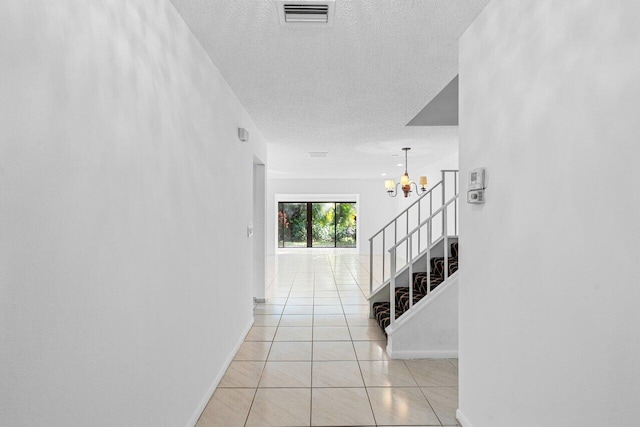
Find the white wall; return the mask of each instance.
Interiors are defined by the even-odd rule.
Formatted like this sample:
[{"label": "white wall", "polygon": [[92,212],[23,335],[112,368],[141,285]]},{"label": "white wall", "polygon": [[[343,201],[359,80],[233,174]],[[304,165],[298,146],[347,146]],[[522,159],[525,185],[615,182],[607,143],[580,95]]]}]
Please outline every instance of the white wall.
[{"label": "white wall", "polygon": [[387,329],[387,352],[392,359],[441,358],[458,358],[458,277],[452,279],[449,283],[441,285],[431,293],[429,298],[420,301],[413,311],[403,315],[400,320],[392,330]]},{"label": "white wall", "polygon": [[[266,161],[266,148],[259,131],[170,3],[150,0],[101,2],[28,0],[0,2],[0,425],[117,425],[182,426],[192,421],[251,321],[252,273],[240,255],[250,250],[245,228],[252,218],[252,170],[253,154]],[[236,135],[238,125],[249,129],[252,142],[240,145]]]},{"label": "white wall", "polygon": [[566,2],[493,0],[460,39],[460,159],[462,176],[477,166],[486,166],[489,182],[485,206],[462,205],[460,247],[460,409],[468,424],[475,427],[639,425],[640,369],[640,310],[640,262],[640,199],[637,195],[637,169],[640,156],[640,25],[640,3],[623,0]]},{"label": "white wall", "polygon": [[299,194],[310,195],[314,194],[359,195],[358,214],[357,223],[359,235],[359,249],[361,253],[369,253],[368,239],[378,230],[395,216],[396,202],[387,196],[384,187],[384,180],[322,179],[268,179],[267,184],[267,241],[268,253],[273,254],[277,245],[277,213],[276,194],[283,194],[292,195]]}]

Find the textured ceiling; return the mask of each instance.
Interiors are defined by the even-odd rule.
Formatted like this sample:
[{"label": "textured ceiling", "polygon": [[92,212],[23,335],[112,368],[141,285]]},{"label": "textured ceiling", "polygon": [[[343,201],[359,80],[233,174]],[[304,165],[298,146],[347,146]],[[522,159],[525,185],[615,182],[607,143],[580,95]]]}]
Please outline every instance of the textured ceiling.
[{"label": "textured ceiling", "polygon": [[[396,175],[401,147],[412,146],[409,161],[410,169],[429,164],[457,151],[457,127],[434,127],[406,126],[457,74],[458,54],[457,39],[490,0],[336,0],[334,24],[330,27],[284,27],[280,25],[276,0],[171,0],[177,9],[232,88],[268,141],[268,177],[333,178],[379,178],[382,171]],[[328,151],[327,158],[309,158],[308,151]]]}]

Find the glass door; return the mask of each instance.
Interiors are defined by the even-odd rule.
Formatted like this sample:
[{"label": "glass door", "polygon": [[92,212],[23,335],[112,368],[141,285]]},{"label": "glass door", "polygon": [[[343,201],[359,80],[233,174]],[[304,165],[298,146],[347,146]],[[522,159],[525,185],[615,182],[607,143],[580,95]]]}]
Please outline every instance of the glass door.
[{"label": "glass door", "polygon": [[312,229],[312,247],[335,247],[335,203],[311,203],[312,209],[311,227]]},{"label": "glass door", "polygon": [[356,222],[357,218],[356,211],[356,205],[352,202],[342,202],[340,203],[336,203],[336,247],[356,247]]},{"label": "glass door", "polygon": [[278,207],[278,233],[279,239],[278,246],[282,248],[302,247],[333,248],[337,247],[346,248],[356,248],[356,202],[279,202]]},{"label": "glass door", "polygon": [[307,247],[307,203],[279,203],[278,217],[279,231],[279,247]]}]

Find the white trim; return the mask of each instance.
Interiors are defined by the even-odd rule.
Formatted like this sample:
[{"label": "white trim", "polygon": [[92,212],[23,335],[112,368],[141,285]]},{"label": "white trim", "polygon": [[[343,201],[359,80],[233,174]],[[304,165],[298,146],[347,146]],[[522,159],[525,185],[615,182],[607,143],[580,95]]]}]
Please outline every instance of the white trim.
[{"label": "white trim", "polygon": [[398,351],[394,351],[387,345],[387,353],[391,359],[443,359],[458,358],[458,350],[414,350]]},{"label": "white trim", "polygon": [[458,421],[462,427],[473,427],[471,423],[464,415],[459,407],[456,411],[456,417]]},{"label": "white trim", "polygon": [[276,194],[276,202],[351,202],[355,201],[358,202],[359,194],[349,193],[343,193],[341,194],[334,193],[330,194]]},{"label": "white trim", "polygon": [[230,355],[216,377],[214,379],[210,387],[205,394],[205,395],[186,425],[186,427],[194,427],[201,415],[216,389],[222,378],[228,368],[253,325],[254,322],[253,317],[250,323],[245,329]]}]

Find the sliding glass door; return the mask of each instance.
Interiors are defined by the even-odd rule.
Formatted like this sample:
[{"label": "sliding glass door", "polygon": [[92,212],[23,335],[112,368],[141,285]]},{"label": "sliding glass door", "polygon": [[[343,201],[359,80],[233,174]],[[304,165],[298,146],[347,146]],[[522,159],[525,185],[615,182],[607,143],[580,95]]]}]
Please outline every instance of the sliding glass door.
[{"label": "sliding glass door", "polygon": [[311,220],[312,238],[311,247],[335,247],[335,203],[309,203],[311,206]]},{"label": "sliding glass door", "polygon": [[333,248],[337,247],[346,248],[356,248],[356,202],[279,202],[278,207],[278,224],[279,248],[302,247]]},{"label": "sliding glass door", "polygon": [[340,203],[336,203],[336,247],[356,247],[356,222],[357,216],[355,203],[351,202],[346,203],[342,202]]},{"label": "sliding glass door", "polygon": [[[280,247],[307,247],[307,203],[279,203],[278,217],[279,225]],[[284,241],[288,244],[283,245]]]}]

